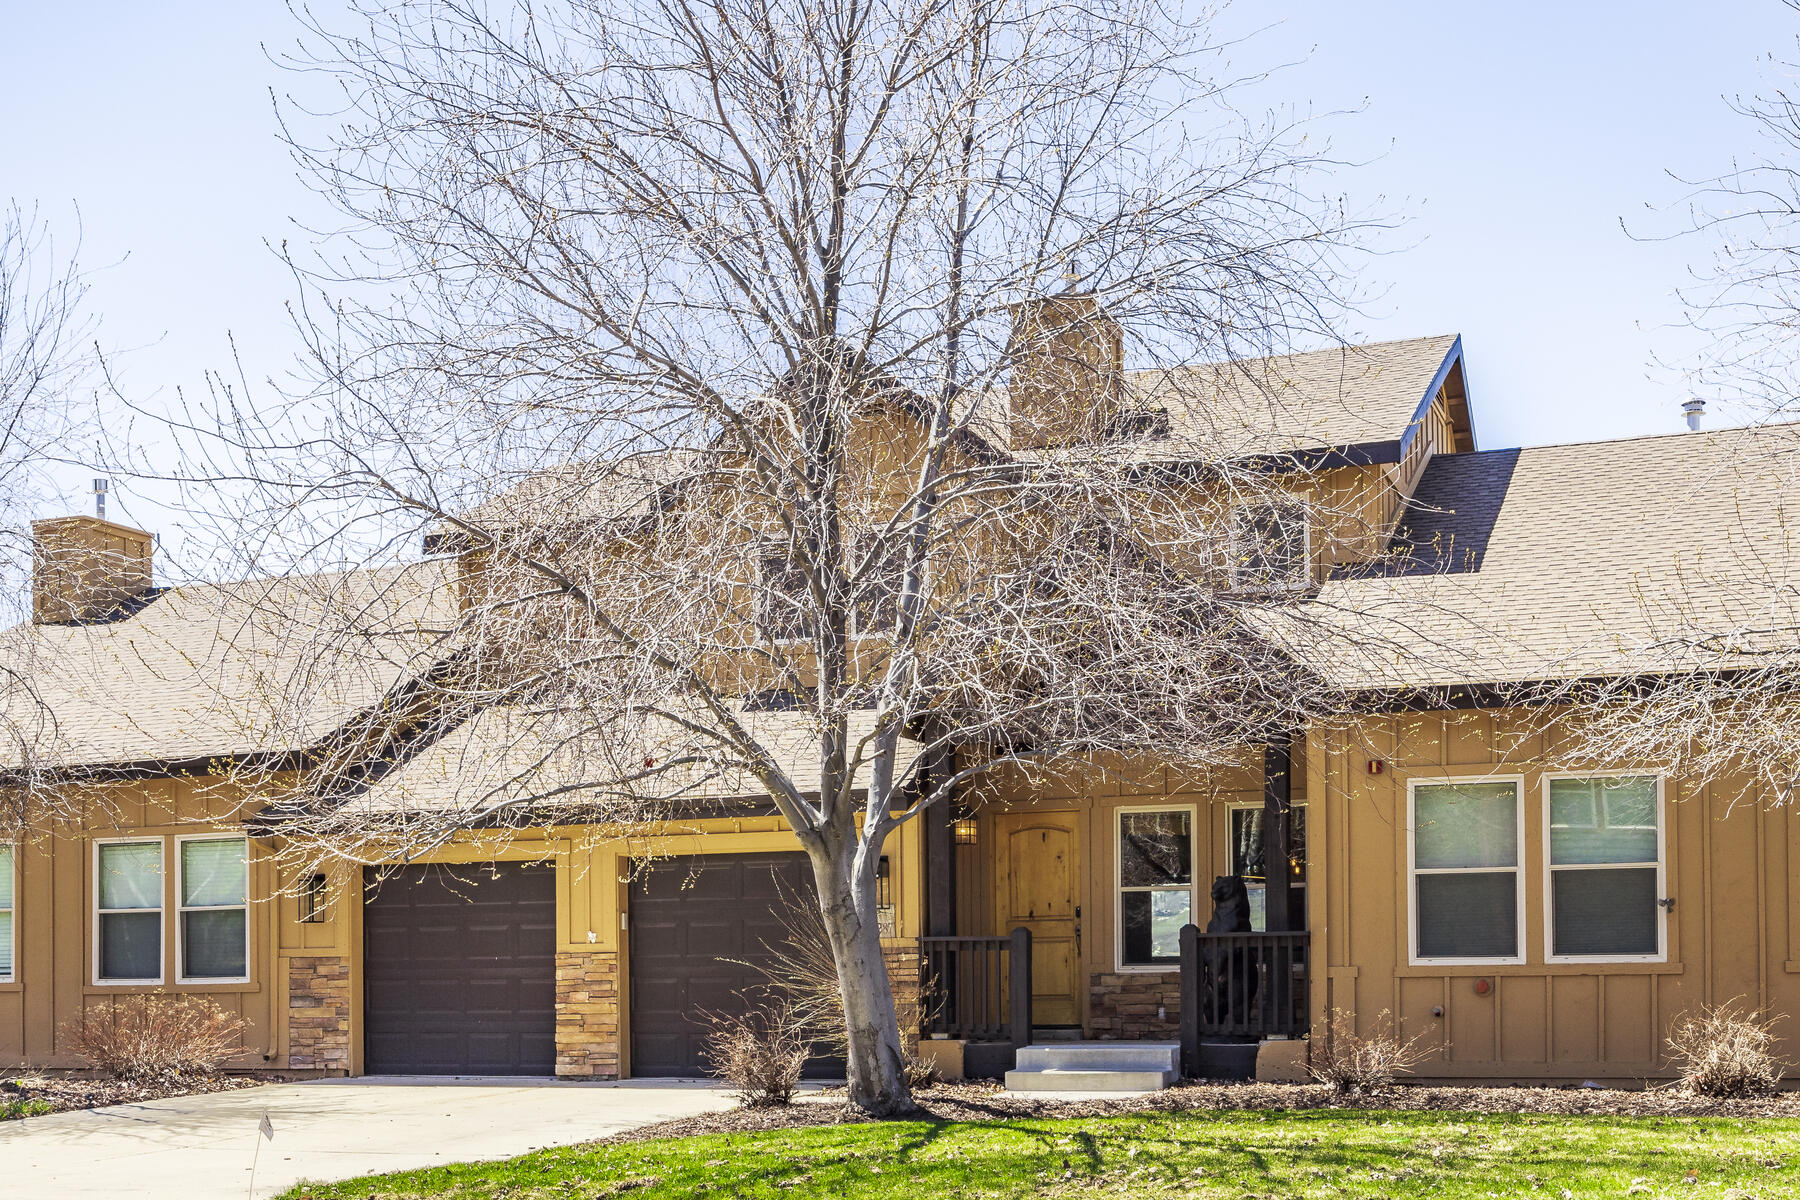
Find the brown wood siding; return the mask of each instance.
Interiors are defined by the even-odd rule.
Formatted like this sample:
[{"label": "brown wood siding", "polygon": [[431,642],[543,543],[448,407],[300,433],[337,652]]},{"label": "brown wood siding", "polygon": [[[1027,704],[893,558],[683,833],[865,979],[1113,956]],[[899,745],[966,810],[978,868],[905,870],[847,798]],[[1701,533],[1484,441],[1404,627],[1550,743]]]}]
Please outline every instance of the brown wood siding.
[{"label": "brown wood siding", "polygon": [[[1667,920],[1666,962],[1547,962],[1543,779],[1562,763],[1544,730],[1549,713],[1513,710],[1371,718],[1352,731],[1311,739],[1306,769],[1325,804],[1310,826],[1311,919],[1326,985],[1314,987],[1315,1028],[1333,1008],[1353,1013],[1362,1029],[1390,1011],[1407,1036],[1424,1035],[1434,1052],[1420,1073],[1466,1078],[1631,1080],[1668,1074],[1663,1042],[1675,1017],[1699,1005],[1739,999],[1774,1014],[1800,1012],[1800,963],[1794,962],[1795,886],[1791,875],[1800,828],[1796,813],[1746,800],[1741,780],[1667,780],[1664,801],[1666,888],[1677,904]],[[1515,965],[1435,965],[1410,963],[1407,861],[1407,787],[1411,779],[1523,775],[1522,869],[1524,874],[1523,963]]]}]

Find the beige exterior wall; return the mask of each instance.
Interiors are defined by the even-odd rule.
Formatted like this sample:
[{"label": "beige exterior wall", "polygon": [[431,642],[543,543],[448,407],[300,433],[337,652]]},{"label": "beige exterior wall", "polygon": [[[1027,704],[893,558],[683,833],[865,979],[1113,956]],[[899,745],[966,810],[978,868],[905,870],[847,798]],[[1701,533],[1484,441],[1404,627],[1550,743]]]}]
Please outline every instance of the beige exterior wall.
[{"label": "beige exterior wall", "polygon": [[[1476,1079],[1631,1080],[1668,1074],[1663,1042],[1675,1016],[1698,1006],[1740,999],[1771,1014],[1800,1011],[1800,812],[1767,806],[1738,780],[1667,780],[1664,787],[1665,888],[1677,904],[1667,920],[1665,962],[1556,963],[1547,961],[1544,778],[1563,764],[1546,729],[1556,713],[1512,710],[1372,717],[1354,731],[1311,738],[1305,768],[1324,815],[1309,823],[1315,1031],[1333,1008],[1353,1013],[1363,1030],[1387,1010],[1407,1036],[1424,1035],[1434,1052],[1420,1074]],[[1493,776],[1523,777],[1523,958],[1518,965],[1412,965],[1407,873],[1409,780]],[[1796,1030],[1791,1019],[1782,1025],[1792,1055]],[[1641,764],[1619,763],[1618,773],[1646,773]]]},{"label": "beige exterior wall", "polygon": [[[331,875],[322,921],[302,923],[294,879],[279,880],[271,847],[251,839],[249,982],[211,985],[119,986],[93,983],[94,842],[112,838],[149,839],[241,831],[236,805],[210,795],[205,781],[168,779],[116,785],[106,803],[118,817],[21,844],[16,851],[14,983],[0,984],[0,1065],[56,1069],[85,1067],[65,1033],[84,1011],[124,993],[160,991],[206,996],[247,1021],[244,1049],[228,1068],[359,1074],[362,1069],[363,958],[361,872],[351,868]],[[577,826],[529,836],[473,836],[416,862],[552,861],[556,867],[559,1074],[602,1077],[630,1075],[629,936],[624,927],[631,863],[691,855],[799,850],[780,818],[758,817],[671,824],[641,837],[608,840],[599,830]],[[894,834],[889,848],[895,891],[897,937],[888,945],[900,974],[922,928],[920,834],[916,821]],[[174,979],[175,873],[165,871],[165,979]]]}]

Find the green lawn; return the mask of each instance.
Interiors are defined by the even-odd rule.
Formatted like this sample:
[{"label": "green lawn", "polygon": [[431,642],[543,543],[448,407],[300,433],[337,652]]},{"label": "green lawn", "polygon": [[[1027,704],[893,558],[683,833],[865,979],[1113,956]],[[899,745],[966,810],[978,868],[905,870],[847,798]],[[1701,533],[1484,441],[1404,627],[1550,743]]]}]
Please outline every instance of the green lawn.
[{"label": "green lawn", "polygon": [[1144,1114],[1104,1119],[865,1124],[550,1150],[503,1162],[442,1167],[291,1190],[283,1200],[394,1200],[415,1197],[569,1200],[629,1195],[634,1200],[698,1196],[923,1200],[941,1197],[1417,1197],[1564,1196],[1756,1198],[1800,1196],[1800,1121],[1509,1116],[1436,1113],[1302,1111]]}]

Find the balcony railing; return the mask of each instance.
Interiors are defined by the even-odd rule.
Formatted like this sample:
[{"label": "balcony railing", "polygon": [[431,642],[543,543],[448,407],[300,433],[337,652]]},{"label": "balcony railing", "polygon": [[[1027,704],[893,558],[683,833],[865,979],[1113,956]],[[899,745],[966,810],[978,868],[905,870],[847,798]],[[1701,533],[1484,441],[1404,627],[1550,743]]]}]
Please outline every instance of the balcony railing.
[{"label": "balcony railing", "polygon": [[922,1033],[972,1041],[1009,1042],[1018,1047],[1031,1041],[1031,934],[1021,927],[1008,936],[969,937],[947,936],[921,938],[925,999]]},{"label": "balcony railing", "polygon": [[1192,1075],[1200,1040],[1212,1038],[1300,1037],[1308,1031],[1309,1020],[1308,932],[1207,933],[1190,924],[1181,930],[1181,1025],[1184,1073]]}]

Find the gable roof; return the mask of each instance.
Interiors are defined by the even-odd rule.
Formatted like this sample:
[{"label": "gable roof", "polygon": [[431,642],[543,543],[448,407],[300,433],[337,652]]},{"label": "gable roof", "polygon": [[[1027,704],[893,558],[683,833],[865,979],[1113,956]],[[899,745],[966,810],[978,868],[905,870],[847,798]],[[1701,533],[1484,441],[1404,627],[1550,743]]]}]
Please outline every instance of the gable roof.
[{"label": "gable roof", "polygon": [[1800,499],[1800,429],[1769,426],[1443,456],[1428,464],[1385,566],[1327,582],[1301,619],[1356,635],[1336,641],[1290,627],[1285,636],[1307,640],[1306,657],[1340,685],[1369,688],[1426,687],[1628,676],[1767,665],[1783,656],[1800,658],[1800,596],[1793,587],[1799,563],[1793,514]]},{"label": "gable roof", "polygon": [[[19,625],[0,633],[0,666],[11,680],[0,697],[0,728],[36,732],[33,754],[42,767],[192,762],[209,758],[287,753],[305,748],[331,733],[402,681],[425,671],[445,652],[441,642],[455,614],[450,563],[428,562],[400,567],[171,588],[122,620],[92,625]],[[16,758],[19,746],[7,745],[7,758]]]},{"label": "gable roof", "polygon": [[1279,455],[1337,450],[1352,462],[1397,462],[1416,425],[1451,372],[1460,369],[1462,354],[1459,335],[1442,335],[1255,359],[1126,372],[1125,407],[1168,410],[1170,439],[1196,441],[1220,447],[1228,456]]}]

